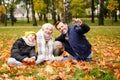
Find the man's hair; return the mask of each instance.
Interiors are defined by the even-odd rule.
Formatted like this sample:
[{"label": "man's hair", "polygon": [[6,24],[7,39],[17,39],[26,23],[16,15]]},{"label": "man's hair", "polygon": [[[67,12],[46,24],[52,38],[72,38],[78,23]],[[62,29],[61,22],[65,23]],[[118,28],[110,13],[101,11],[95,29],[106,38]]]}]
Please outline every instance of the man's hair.
[{"label": "man's hair", "polygon": [[55,25],[56,30],[57,29],[57,25],[62,21],[57,21]]},{"label": "man's hair", "polygon": [[57,29],[57,25],[61,22],[65,24],[67,23],[61,21],[57,21],[55,25],[56,30]]}]

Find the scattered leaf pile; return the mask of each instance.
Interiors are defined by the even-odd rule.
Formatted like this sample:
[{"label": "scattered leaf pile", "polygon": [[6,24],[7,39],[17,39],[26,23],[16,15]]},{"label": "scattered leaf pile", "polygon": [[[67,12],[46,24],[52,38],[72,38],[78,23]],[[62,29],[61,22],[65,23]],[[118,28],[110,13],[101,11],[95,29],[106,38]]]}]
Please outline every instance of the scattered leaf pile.
[{"label": "scattered leaf pile", "polygon": [[[5,39],[4,37],[4,41],[2,40],[0,40],[0,66],[0,80],[120,80],[120,35],[116,35],[116,38],[118,39],[110,39],[103,35],[99,36],[96,36],[92,37],[91,39],[92,45],[93,57],[93,61],[91,62],[77,61],[73,60],[69,60],[63,61],[65,62],[54,60],[56,61],[46,61],[42,63],[39,65],[30,65],[12,66],[8,66],[6,61],[10,55],[10,52],[11,46],[15,40],[14,38],[10,39]],[[67,52],[63,53],[65,55],[66,53]],[[92,39],[93,38],[93,41]]]}]

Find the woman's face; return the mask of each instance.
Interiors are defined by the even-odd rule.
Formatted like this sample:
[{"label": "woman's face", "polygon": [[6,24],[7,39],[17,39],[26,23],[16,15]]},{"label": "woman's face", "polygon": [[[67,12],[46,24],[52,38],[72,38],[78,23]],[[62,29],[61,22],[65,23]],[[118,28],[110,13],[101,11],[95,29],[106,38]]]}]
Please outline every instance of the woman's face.
[{"label": "woman's face", "polygon": [[67,24],[65,24],[61,22],[57,25],[57,29],[60,33],[65,34],[67,33],[68,29],[68,28]]},{"label": "woman's face", "polygon": [[35,42],[36,38],[35,34],[29,34],[27,37],[28,41],[33,42]]},{"label": "woman's face", "polygon": [[51,27],[47,27],[43,28],[44,33],[48,35],[52,35],[53,31],[53,28]]}]

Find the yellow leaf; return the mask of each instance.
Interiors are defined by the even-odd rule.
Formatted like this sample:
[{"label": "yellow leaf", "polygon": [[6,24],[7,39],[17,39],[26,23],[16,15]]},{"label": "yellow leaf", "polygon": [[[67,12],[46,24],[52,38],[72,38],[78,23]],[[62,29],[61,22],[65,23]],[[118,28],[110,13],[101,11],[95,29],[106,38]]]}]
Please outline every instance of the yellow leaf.
[{"label": "yellow leaf", "polygon": [[120,70],[120,63],[116,63],[112,66],[115,68],[119,68]]},{"label": "yellow leaf", "polygon": [[54,71],[52,67],[53,66],[47,65],[44,70],[47,74],[48,73],[52,74]]},{"label": "yellow leaf", "polygon": [[115,54],[119,54],[120,52],[119,50],[115,50],[114,52]]}]

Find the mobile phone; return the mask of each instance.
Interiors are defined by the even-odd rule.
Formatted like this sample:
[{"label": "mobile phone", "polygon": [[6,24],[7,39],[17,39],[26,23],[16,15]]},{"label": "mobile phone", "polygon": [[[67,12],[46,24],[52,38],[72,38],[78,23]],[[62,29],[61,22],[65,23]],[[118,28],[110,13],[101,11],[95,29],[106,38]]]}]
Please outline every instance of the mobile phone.
[{"label": "mobile phone", "polygon": [[73,25],[77,26],[81,24],[80,23],[79,21],[75,21],[74,20]]}]

